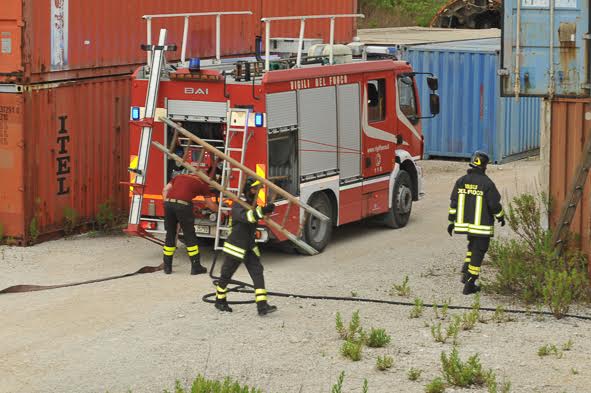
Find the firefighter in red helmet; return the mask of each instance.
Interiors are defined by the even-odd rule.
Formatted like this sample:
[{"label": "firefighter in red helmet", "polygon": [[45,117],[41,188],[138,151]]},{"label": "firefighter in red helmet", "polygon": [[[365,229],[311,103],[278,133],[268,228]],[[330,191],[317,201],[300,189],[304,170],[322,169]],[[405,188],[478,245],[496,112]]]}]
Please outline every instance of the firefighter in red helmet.
[{"label": "firefighter in red helmet", "polygon": [[[226,312],[233,312],[227,301],[228,283],[242,262],[243,262],[253,282],[255,293],[255,299],[259,316],[265,315],[276,311],[277,307],[268,304],[262,265],[260,261],[260,251],[255,242],[257,220],[274,211],[275,206],[271,203],[263,207],[259,206],[253,209],[247,209],[234,202],[231,212],[231,232],[224,244],[223,249],[225,260],[221,270],[221,278],[216,284],[216,299],[215,306],[218,310]],[[247,203],[253,206],[255,198],[260,187],[260,182],[252,178],[248,178],[243,189],[244,197]]]},{"label": "firefighter in red helmet", "polygon": [[464,283],[463,294],[467,295],[478,292],[480,288],[476,283],[480,273],[481,265],[490,243],[490,238],[494,236],[494,218],[504,227],[505,221],[503,208],[501,204],[501,196],[494,183],[485,173],[490,159],[487,154],[481,151],[477,151],[471,156],[469,172],[457,180],[452,191],[448,217],[449,221],[447,231],[451,237],[452,233],[461,234],[466,234],[468,239],[468,249],[462,270],[462,278],[460,282]]}]

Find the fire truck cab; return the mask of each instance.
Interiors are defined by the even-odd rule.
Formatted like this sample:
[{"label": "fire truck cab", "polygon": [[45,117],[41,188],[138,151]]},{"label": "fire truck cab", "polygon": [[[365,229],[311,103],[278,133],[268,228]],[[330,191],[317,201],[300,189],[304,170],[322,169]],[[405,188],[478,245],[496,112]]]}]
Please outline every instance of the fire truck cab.
[{"label": "fire truck cab", "polygon": [[[358,58],[344,45],[330,45],[331,57],[326,56],[326,46],[309,48],[307,57],[300,53],[275,55],[270,49],[264,59],[261,53],[262,45],[259,37],[255,56],[235,59],[197,60],[165,65],[160,82],[152,139],[168,147],[173,132],[156,118],[163,115],[179,123],[186,129],[223,151],[226,144],[229,111],[233,108],[249,109],[248,134],[244,147],[240,137],[229,143],[231,156],[243,149],[245,165],[331,218],[330,224],[311,217],[304,224],[301,236],[310,245],[320,251],[328,244],[334,227],[372,217],[391,228],[403,227],[408,223],[414,201],[418,201],[423,194],[422,172],[419,163],[423,153],[422,115],[416,81],[421,75],[415,73],[409,63],[386,56],[368,60],[366,52]],[[149,158],[141,221],[142,228],[151,233],[164,233],[162,188],[181,168],[158,151],[152,150]],[[133,74],[132,120],[139,120],[146,97],[149,68],[144,66]],[[214,237],[217,212],[209,211],[202,204],[203,197],[195,201],[197,234],[206,237]],[[439,112],[436,78],[428,78],[431,95],[431,117]],[[137,159],[140,131],[136,126],[131,129],[131,168]],[[259,241],[284,241],[283,236],[260,225]],[[298,232],[301,216],[295,208],[284,227]],[[191,155],[200,156],[200,147],[180,137],[178,151],[188,146]],[[278,214],[287,207],[287,201],[275,200]],[[265,193],[259,193],[259,203],[267,202]],[[216,166],[215,160],[206,159],[207,166]]]}]

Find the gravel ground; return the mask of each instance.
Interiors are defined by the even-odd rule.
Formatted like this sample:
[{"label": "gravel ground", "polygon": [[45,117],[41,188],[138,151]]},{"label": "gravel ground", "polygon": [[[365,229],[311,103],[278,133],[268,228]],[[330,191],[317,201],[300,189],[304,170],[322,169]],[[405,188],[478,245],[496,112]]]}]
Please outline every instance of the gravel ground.
[{"label": "gravel ground", "polygon": [[[453,345],[434,342],[429,326],[435,313],[427,308],[421,318],[409,319],[409,307],[359,303],[272,298],[280,311],[265,318],[257,317],[254,305],[236,306],[233,314],[219,314],[200,297],[213,289],[206,276],[190,277],[188,257],[181,252],[175,259],[174,274],[165,277],[161,272],[95,284],[34,293],[1,295],[0,354],[0,392],[10,392],[158,392],[173,386],[175,380],[188,381],[200,373],[212,378],[229,376],[272,393],[328,392],[342,370],[346,373],[344,392],[360,392],[364,378],[368,379],[370,392],[423,392],[426,384],[441,373],[439,358],[442,351],[450,352]],[[269,248],[262,251],[269,290],[350,297],[353,291],[360,297],[410,301],[417,296],[427,302],[449,300],[455,305],[470,305],[474,298],[461,295],[458,271],[464,257],[466,240],[460,237],[449,238],[445,231],[448,200],[453,181],[465,171],[466,163],[439,161],[423,162],[428,195],[416,204],[408,227],[395,231],[365,224],[353,224],[338,229],[325,252],[313,258],[287,254]],[[520,315],[512,323],[480,323],[472,330],[459,333],[459,349],[462,359],[478,352],[485,368],[492,368],[499,377],[512,381],[512,392],[591,392],[591,322],[572,319],[557,320]],[[143,240],[121,236],[103,237],[82,236],[71,239],[49,242],[29,248],[0,247],[0,288],[16,284],[56,284],[132,272],[143,265],[159,265],[161,250]],[[337,310],[348,320],[355,310],[360,310],[363,327],[385,327],[393,341],[384,349],[365,349],[360,362],[353,362],[340,356],[340,341],[333,327]],[[528,160],[490,168],[489,175],[496,181],[504,197],[536,188],[540,161]],[[575,345],[559,359],[555,356],[540,358],[536,351],[544,344],[562,345],[570,339]],[[408,300],[387,294],[393,283],[399,283],[409,275],[411,292]],[[482,295],[482,306],[518,307],[509,299]],[[392,355],[395,364],[388,372],[375,370],[377,355]],[[424,370],[418,381],[408,381],[407,371],[412,367]],[[211,264],[210,246],[204,249],[205,264]],[[483,392],[487,389],[449,389],[445,391]],[[242,267],[237,278],[247,279]],[[497,232],[509,236],[507,226]],[[589,309],[573,310],[589,316]],[[482,275],[491,274],[485,267]],[[482,313],[489,319],[493,313]]]}]

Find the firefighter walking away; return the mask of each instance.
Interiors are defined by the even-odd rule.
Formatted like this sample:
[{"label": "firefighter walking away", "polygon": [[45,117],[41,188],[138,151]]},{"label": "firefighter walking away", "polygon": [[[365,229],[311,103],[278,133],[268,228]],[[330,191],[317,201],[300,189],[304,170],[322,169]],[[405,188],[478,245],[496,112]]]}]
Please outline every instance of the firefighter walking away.
[{"label": "firefighter walking away", "polygon": [[199,246],[195,230],[195,222],[193,199],[199,196],[204,197],[206,206],[217,211],[217,207],[209,198],[212,194],[208,185],[196,176],[182,173],[175,176],[164,188],[162,192],[164,201],[165,218],[164,222],[166,233],[165,243],[163,250],[164,274],[172,274],[172,267],[173,257],[176,250],[176,242],[178,226],[182,229],[188,253],[191,263],[191,275],[206,273],[207,269],[200,264],[200,257]]},{"label": "firefighter walking away", "polygon": [[[255,298],[258,314],[262,316],[276,311],[277,307],[268,304],[262,265],[260,259],[260,251],[255,241],[257,222],[267,214],[272,213],[275,207],[272,203],[263,207],[259,206],[252,209],[246,209],[237,203],[233,203],[231,213],[230,234],[224,244],[223,249],[225,260],[221,270],[221,279],[213,284],[216,286],[216,299],[215,306],[219,311],[232,312],[232,308],[227,304],[228,283],[242,262],[244,264],[253,282],[255,293]],[[252,178],[248,178],[243,189],[245,200],[254,207],[254,201],[260,187],[260,182]]]},{"label": "firefighter walking away", "polygon": [[490,238],[494,236],[494,218],[504,227],[505,221],[503,208],[501,204],[501,197],[494,183],[485,173],[490,159],[487,154],[477,150],[471,158],[467,174],[457,180],[452,191],[448,217],[449,221],[447,230],[450,236],[454,233],[467,235],[468,243],[468,248],[462,269],[462,276],[461,281],[464,285],[463,294],[468,295],[481,291],[476,282],[481,272],[481,265],[490,243]]}]

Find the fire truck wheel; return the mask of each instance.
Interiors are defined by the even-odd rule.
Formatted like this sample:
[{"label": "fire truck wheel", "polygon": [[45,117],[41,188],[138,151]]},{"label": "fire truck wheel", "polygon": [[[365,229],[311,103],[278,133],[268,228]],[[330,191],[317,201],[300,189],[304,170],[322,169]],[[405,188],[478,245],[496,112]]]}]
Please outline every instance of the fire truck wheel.
[{"label": "fire truck wheel", "polygon": [[332,204],[328,196],[324,192],[319,192],[312,196],[308,203],[312,207],[330,218],[330,222],[324,222],[309,214],[305,223],[303,232],[304,236],[304,241],[320,252],[326,247],[331,237],[333,229],[333,220],[332,213],[333,209]]},{"label": "fire truck wheel", "polygon": [[387,227],[395,229],[404,227],[408,222],[411,214],[413,198],[412,191],[412,183],[411,178],[408,172],[401,170],[399,173],[394,185],[392,197],[393,198],[391,210],[383,216],[383,222]]}]

